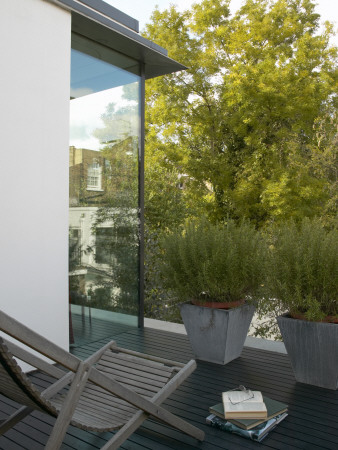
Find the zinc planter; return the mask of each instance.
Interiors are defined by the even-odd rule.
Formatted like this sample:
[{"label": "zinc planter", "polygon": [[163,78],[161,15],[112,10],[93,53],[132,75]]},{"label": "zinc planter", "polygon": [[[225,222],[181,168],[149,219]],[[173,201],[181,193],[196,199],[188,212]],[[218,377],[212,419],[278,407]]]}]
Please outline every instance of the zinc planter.
[{"label": "zinc planter", "polygon": [[277,318],[278,323],[289,358],[297,381],[325,388],[336,390],[338,387],[338,324],[319,322],[312,322],[290,318],[286,314]]},{"label": "zinc planter", "polygon": [[255,307],[247,304],[236,308],[226,310],[193,305],[189,303],[184,303],[180,305],[180,312],[196,359],[223,365],[240,356],[255,309]]}]

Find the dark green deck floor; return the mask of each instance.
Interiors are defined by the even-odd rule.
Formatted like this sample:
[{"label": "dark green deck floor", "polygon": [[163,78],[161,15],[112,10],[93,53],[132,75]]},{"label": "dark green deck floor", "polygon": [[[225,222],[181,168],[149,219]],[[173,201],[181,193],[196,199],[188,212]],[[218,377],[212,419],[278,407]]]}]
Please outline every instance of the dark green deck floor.
[{"label": "dark green deck floor", "polygon": [[[189,450],[197,448],[203,450],[214,450],[229,449],[234,450],[257,449],[307,449],[312,450],[325,449],[338,450],[338,392],[295,383],[287,356],[262,350],[244,348],[241,357],[225,366],[199,362],[196,370],[164,404],[172,412],[186,419],[206,432],[206,441],[200,443],[169,427],[149,419],[130,438],[121,448],[127,450]],[[239,385],[243,384],[253,389],[261,390],[265,395],[289,404],[289,416],[260,444],[211,428],[205,424],[205,418],[208,414],[208,407],[220,401],[221,392]],[[119,345],[135,350],[184,362],[192,358],[189,343],[186,336],[178,334],[150,329],[141,330],[132,328],[123,331],[119,329],[115,338]],[[8,450],[17,449],[27,449],[36,450],[43,449],[54,420],[46,415],[34,412],[14,428],[0,438],[0,449]],[[84,432],[70,426],[62,449],[75,449],[92,450],[100,448],[110,436]],[[111,339],[106,337],[92,344],[74,348],[72,352],[83,359]],[[4,398],[0,398],[0,418],[6,417],[14,408],[14,403]],[[47,386],[49,382],[48,377],[41,375],[34,375],[35,382],[42,386]]]}]

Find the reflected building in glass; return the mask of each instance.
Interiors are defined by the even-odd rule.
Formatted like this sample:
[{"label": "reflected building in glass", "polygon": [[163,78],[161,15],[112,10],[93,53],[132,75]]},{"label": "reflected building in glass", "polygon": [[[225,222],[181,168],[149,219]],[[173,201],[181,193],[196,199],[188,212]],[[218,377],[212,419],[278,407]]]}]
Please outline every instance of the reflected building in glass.
[{"label": "reflected building in glass", "polygon": [[75,345],[105,337],[142,323],[143,267],[142,240],[143,218],[142,196],[143,190],[143,137],[144,121],[143,117],[145,66],[137,60],[73,31],[72,36],[71,65],[69,169],[69,291],[71,327],[70,342]]}]

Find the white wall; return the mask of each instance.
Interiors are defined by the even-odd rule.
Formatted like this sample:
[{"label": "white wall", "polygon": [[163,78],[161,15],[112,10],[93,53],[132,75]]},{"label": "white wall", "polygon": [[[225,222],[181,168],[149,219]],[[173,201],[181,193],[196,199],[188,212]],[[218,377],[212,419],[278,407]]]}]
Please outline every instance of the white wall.
[{"label": "white wall", "polygon": [[1,49],[0,94],[0,136],[1,174],[0,178],[1,198],[0,253],[0,308],[63,347],[68,349],[68,147],[70,74],[70,55],[71,17],[69,12],[43,0],[0,0],[0,45]]}]

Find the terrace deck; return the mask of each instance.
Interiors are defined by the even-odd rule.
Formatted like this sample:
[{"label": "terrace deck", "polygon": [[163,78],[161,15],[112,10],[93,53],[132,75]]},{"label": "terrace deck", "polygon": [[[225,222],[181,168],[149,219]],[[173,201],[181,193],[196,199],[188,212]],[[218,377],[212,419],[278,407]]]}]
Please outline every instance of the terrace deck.
[{"label": "terrace deck", "polygon": [[[240,358],[224,366],[199,361],[196,370],[164,404],[166,408],[204,430],[207,438],[201,443],[165,425],[149,419],[120,448],[126,450],[190,450],[194,449],[207,450],[223,450],[274,449],[278,450],[301,449],[312,450],[325,449],[338,450],[338,391],[332,391],[295,382],[287,355],[245,347]],[[205,424],[205,419],[208,414],[208,407],[220,402],[221,392],[238,386],[238,384],[263,391],[267,396],[289,404],[289,416],[259,444],[241,437],[214,429]],[[114,338],[119,345],[135,350],[184,362],[192,358],[190,347],[187,337],[180,334],[146,328],[143,330],[132,328],[120,329]],[[6,450],[23,449],[37,450],[43,449],[51,430],[54,419],[41,413],[34,412],[0,438],[0,449]],[[92,450],[100,448],[106,441],[110,435],[85,432],[73,427],[69,427],[62,449]],[[111,335],[92,343],[74,348],[73,353],[82,358],[86,357],[111,339]],[[0,419],[7,417],[16,405],[4,397],[0,397]],[[36,373],[31,375],[38,384],[43,388],[49,384],[48,376]]]}]

